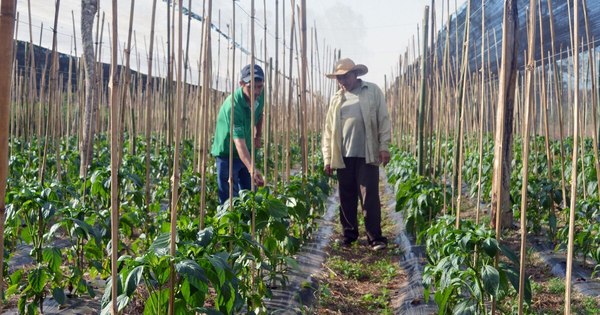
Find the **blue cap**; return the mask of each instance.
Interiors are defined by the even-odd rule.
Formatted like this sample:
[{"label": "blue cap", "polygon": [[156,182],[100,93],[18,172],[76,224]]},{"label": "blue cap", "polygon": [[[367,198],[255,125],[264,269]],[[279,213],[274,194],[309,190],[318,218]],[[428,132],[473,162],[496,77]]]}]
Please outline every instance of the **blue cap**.
[{"label": "blue cap", "polygon": [[[244,67],[241,71],[241,81],[248,83],[251,81],[252,74],[251,71],[251,65],[249,64]],[[254,79],[257,80],[264,81],[264,74],[263,70],[259,65],[255,64],[254,67]]]}]

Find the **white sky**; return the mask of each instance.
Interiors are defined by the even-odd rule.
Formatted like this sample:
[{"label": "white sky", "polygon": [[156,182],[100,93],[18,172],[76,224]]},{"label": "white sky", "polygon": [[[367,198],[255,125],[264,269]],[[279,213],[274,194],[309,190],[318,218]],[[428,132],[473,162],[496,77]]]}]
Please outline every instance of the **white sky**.
[{"label": "white sky", "polygon": [[[425,5],[431,5],[431,0],[307,0],[307,10],[308,38],[310,42],[310,30],[316,27],[320,56],[335,49],[341,49],[342,57],[348,57],[369,67],[369,73],[363,78],[383,86],[385,74],[389,78],[395,74],[399,56],[412,46],[412,39],[417,40],[417,24],[421,28]],[[58,47],[61,52],[74,53],[72,11],[74,16],[78,55],[83,51],[80,41],[80,0],[61,0],[60,5],[58,31]],[[140,57],[141,71],[147,72],[146,47],[149,42],[150,23],[152,0],[135,0],[134,27],[138,47],[133,47],[132,68],[137,69],[136,50]],[[41,22],[44,26],[41,41],[43,46],[50,47],[52,42],[51,29],[54,17],[54,0],[31,0],[33,43],[40,43]],[[255,4],[256,20],[256,55],[262,59],[264,14],[263,3],[267,3],[267,48],[269,56],[273,56],[275,37],[275,0],[256,0]],[[164,73],[166,36],[166,0],[158,0],[155,51],[163,65],[161,69],[154,68],[154,74]],[[250,0],[238,0],[236,7],[236,41],[249,50]],[[228,65],[227,45],[224,38],[213,31],[213,69],[219,70],[220,84],[224,84]],[[225,33],[229,32],[233,2],[229,0],[213,0],[213,23]],[[201,32],[201,23],[193,20],[190,41],[190,60],[192,71],[192,80],[196,81],[200,54]],[[119,0],[119,39],[121,47],[125,46],[131,1]],[[19,20],[18,39],[29,41],[27,1],[18,1]],[[444,6],[444,21],[447,13],[447,1],[452,14],[457,6],[461,6],[466,0],[436,0],[436,14],[438,21],[442,18],[442,6]],[[291,0],[279,0],[280,11],[285,4],[285,37],[289,37]],[[109,29],[105,25],[102,58],[108,62],[110,57]],[[111,21],[111,0],[100,0],[100,10],[106,13],[105,24]],[[192,12],[202,16],[202,0],[192,0]],[[249,56],[238,51],[236,67],[249,62]],[[184,32],[186,32],[187,19],[184,15]],[[189,0],[182,0],[186,8]],[[280,28],[283,24],[280,12]],[[219,25],[219,12],[222,20]],[[284,36],[282,29],[279,37]],[[289,47],[289,38],[285,46]],[[286,56],[285,65],[289,62]],[[294,62],[294,71],[297,66]]]}]

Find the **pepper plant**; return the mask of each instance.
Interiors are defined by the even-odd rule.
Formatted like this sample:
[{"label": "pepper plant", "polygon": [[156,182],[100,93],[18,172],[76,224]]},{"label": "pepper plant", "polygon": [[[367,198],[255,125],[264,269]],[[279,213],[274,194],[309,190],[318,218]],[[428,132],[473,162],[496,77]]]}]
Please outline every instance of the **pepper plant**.
[{"label": "pepper plant", "polygon": [[[469,220],[461,220],[459,229],[455,227],[455,217],[449,216],[441,216],[426,232],[425,243],[428,262],[424,269],[423,282],[425,289],[425,298],[429,299],[430,293],[434,291],[434,299],[439,308],[439,314],[488,314],[487,303],[495,298],[501,308],[501,302],[513,295],[514,290],[518,291],[519,283],[519,276],[518,259],[512,251],[499,243],[496,239],[493,231],[482,224],[478,225]],[[526,283],[525,299],[527,303],[531,303],[531,287],[528,279]],[[502,258],[496,267],[493,261],[497,255]],[[511,311],[499,309],[500,313],[508,313]]]}]

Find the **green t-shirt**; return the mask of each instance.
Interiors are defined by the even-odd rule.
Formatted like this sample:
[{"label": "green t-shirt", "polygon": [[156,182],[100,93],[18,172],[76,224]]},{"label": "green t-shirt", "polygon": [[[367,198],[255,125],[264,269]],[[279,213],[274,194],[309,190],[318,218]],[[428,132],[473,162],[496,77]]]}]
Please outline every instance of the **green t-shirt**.
[{"label": "green t-shirt", "polygon": [[[245,98],[241,86],[234,91],[234,116],[233,139],[244,139],[249,150],[251,150],[251,143],[253,135],[253,129],[251,125],[251,113],[249,103]],[[230,94],[223,103],[219,111],[212,145],[211,154],[218,157],[225,157],[229,156],[230,134],[231,108],[232,104],[231,100],[232,96]],[[255,101],[255,124],[261,120],[263,112],[264,102],[264,91]],[[237,158],[239,157],[235,144],[233,147],[233,156]]]}]

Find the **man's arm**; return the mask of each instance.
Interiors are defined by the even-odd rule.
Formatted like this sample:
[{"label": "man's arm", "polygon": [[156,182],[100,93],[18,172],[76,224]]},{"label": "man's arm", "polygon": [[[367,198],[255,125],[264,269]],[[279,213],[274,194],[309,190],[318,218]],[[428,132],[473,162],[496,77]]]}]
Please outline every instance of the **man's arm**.
[{"label": "man's arm", "polygon": [[234,143],[239,156],[241,160],[247,168],[252,175],[253,173],[253,180],[257,186],[264,186],[264,180],[259,170],[255,168],[252,164],[250,153],[247,147],[245,140],[241,138],[234,138]]},{"label": "man's arm", "polygon": [[261,117],[256,123],[255,127],[254,144],[255,148],[259,148],[261,147],[262,131],[263,126],[263,122],[262,115]]},{"label": "man's arm", "polygon": [[391,141],[391,124],[389,115],[385,99],[383,93],[380,89],[377,94],[379,99],[378,102],[378,112],[377,110],[378,118],[378,135],[380,146],[379,158],[381,163],[386,166],[390,160],[389,146]]}]

